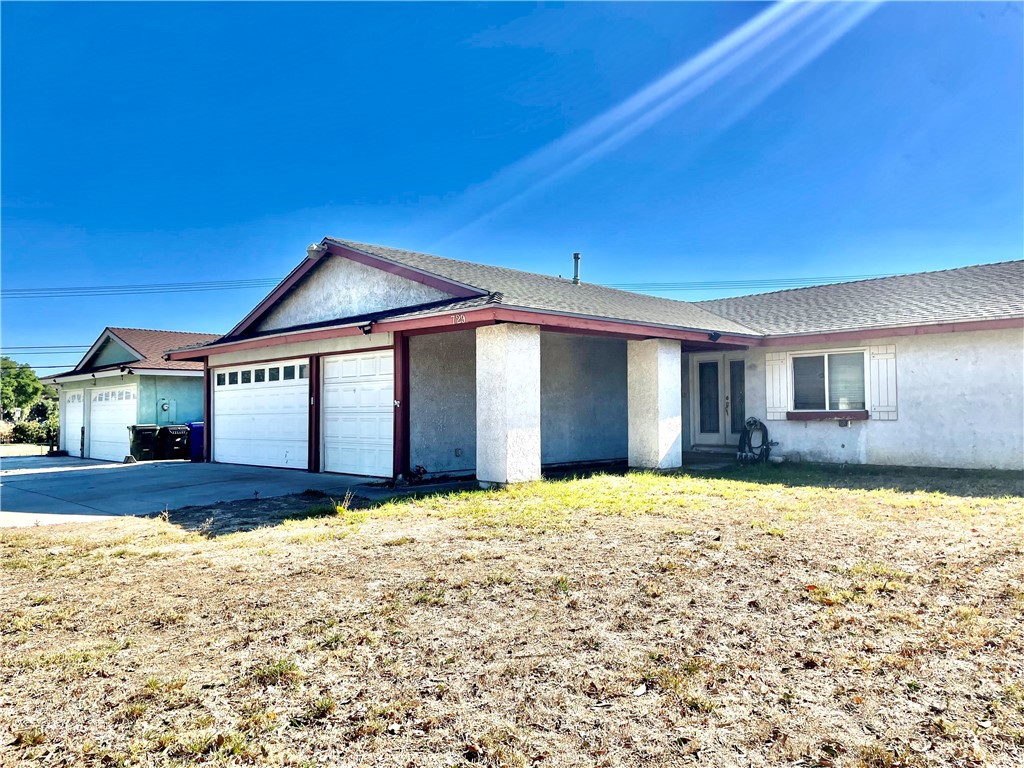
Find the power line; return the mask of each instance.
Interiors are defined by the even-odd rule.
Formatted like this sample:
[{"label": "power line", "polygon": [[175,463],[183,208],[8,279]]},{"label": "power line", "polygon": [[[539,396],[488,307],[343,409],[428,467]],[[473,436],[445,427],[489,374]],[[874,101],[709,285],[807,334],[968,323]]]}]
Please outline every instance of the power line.
[{"label": "power line", "polygon": [[64,349],[85,350],[90,347],[87,345],[38,345],[34,346],[12,346],[2,347],[3,351],[18,350],[53,350]]},{"label": "power line", "polygon": [[3,289],[0,296],[5,299],[32,298],[53,298],[171,293],[229,290],[252,288],[265,288],[278,284],[280,280],[272,278],[256,278],[252,279],[152,284],[115,285],[111,286],[81,286],[24,288]]},{"label": "power line", "polygon": [[82,351],[42,352],[25,352],[21,351],[10,353],[5,350],[0,352],[0,354],[6,355],[11,354],[18,357],[27,356],[34,356],[45,355],[52,356],[69,355],[80,356]]}]

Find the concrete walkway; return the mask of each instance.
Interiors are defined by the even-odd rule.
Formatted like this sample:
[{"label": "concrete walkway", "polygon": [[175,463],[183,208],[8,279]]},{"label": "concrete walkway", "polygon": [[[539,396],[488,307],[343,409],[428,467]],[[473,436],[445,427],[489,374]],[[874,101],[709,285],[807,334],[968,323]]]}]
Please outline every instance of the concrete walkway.
[{"label": "concrete walkway", "polygon": [[0,527],[22,526],[94,520],[112,516],[146,514],[193,505],[207,505],[250,498],[287,495],[313,489],[341,497],[347,489],[366,483],[366,478],[332,474],[311,474],[304,471],[178,461],[145,462],[127,465],[65,457],[58,458],[27,456],[0,458]]}]

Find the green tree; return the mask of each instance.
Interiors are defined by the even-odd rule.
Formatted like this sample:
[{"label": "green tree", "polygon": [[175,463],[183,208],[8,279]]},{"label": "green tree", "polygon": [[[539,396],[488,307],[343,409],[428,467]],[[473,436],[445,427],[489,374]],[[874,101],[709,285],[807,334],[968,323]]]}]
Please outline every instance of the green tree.
[{"label": "green tree", "polygon": [[5,419],[12,419],[16,409],[21,409],[23,418],[28,415],[28,410],[42,394],[44,387],[30,366],[26,364],[19,364],[8,357],[0,357],[0,414]]}]

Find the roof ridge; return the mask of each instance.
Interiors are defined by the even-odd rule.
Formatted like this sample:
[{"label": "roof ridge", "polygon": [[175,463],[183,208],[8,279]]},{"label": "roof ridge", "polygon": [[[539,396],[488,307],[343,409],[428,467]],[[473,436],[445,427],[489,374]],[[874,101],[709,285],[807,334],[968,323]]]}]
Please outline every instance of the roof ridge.
[{"label": "roof ridge", "polygon": [[[665,302],[685,306],[695,306],[699,303],[621,289],[584,281],[577,283],[568,278],[523,270],[514,268],[452,258],[429,253],[398,248],[331,237],[326,239],[357,250],[367,247],[417,256],[423,256],[449,262],[494,270],[498,270],[513,274],[545,279],[564,285],[587,290],[597,290],[609,293],[659,302]],[[762,335],[755,329],[735,321],[729,321],[746,328],[751,335]],[[714,313],[710,313],[721,319],[728,320]],[[482,286],[473,286],[485,290]],[[711,312],[702,307],[702,311]],[[372,256],[380,254],[367,253]]]},{"label": "roof ridge", "polygon": [[192,331],[181,331],[146,328],[142,328],[119,326],[107,326],[107,329],[113,331],[139,331],[153,333],[166,333],[188,335],[200,335],[219,336],[220,334]]},{"label": "roof ridge", "polygon": [[831,287],[852,285],[928,275],[935,275],[985,267],[990,267],[1014,264],[1024,264],[1024,259],[1017,259],[947,268],[939,270],[929,270],[917,272],[909,272],[871,278],[863,278],[856,280],[842,281],[787,288],[771,291],[754,293],[700,300],[692,303],[702,305],[738,299],[794,293],[799,291],[814,290]]}]

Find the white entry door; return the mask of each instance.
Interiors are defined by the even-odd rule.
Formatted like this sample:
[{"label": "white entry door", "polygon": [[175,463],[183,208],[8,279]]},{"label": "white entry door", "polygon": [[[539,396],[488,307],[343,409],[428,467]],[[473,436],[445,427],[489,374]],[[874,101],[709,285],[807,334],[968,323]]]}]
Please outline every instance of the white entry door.
[{"label": "white entry door", "polygon": [[309,397],[308,360],[296,359],[213,369],[212,375],[214,383],[213,402],[212,456],[214,462],[303,469],[308,468],[308,437]]},{"label": "white entry door", "polygon": [[84,390],[65,390],[64,395],[64,401],[62,405],[63,426],[61,433],[61,447],[68,452],[69,456],[82,457],[82,429],[84,425]]},{"label": "white entry door", "polygon": [[347,354],[324,358],[322,367],[323,375],[322,398],[322,467],[324,471],[368,476],[391,477],[393,470],[394,385],[393,351],[389,350]]},{"label": "white entry door", "polygon": [[137,384],[116,386],[89,390],[88,458],[121,462],[130,452],[130,435],[128,427],[136,423],[138,409],[137,404]]},{"label": "white entry door", "polygon": [[692,439],[694,446],[710,446],[737,445],[745,419],[745,365],[742,353],[700,353],[691,355],[690,374],[690,388]]}]

